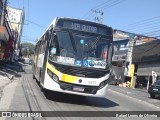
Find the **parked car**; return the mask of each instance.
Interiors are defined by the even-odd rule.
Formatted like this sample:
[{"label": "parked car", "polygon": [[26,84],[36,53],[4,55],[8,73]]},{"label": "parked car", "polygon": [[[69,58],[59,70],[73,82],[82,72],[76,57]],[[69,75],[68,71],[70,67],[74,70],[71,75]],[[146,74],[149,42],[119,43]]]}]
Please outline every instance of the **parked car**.
[{"label": "parked car", "polygon": [[33,62],[31,58],[29,61],[30,66],[31,64],[32,66],[32,62]]},{"label": "parked car", "polygon": [[156,96],[160,96],[160,80],[157,80],[154,84],[149,87],[148,92],[149,93],[151,98],[155,98]]},{"label": "parked car", "polygon": [[28,58],[24,58],[24,63],[29,64],[30,63],[30,59]]}]

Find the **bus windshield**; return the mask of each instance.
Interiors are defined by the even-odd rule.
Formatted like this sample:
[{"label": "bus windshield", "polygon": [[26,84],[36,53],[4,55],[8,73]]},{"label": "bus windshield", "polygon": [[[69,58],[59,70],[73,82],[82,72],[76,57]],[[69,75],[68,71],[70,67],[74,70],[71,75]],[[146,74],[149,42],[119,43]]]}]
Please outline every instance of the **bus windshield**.
[{"label": "bus windshield", "polygon": [[64,32],[60,31],[62,32],[56,32],[56,35],[54,35],[54,39],[51,40],[49,59],[55,62],[62,64],[75,66],[80,67],[97,68],[102,69],[106,69],[107,64],[107,60],[109,44],[108,40],[99,36],[94,36],[84,35],[68,32]]}]

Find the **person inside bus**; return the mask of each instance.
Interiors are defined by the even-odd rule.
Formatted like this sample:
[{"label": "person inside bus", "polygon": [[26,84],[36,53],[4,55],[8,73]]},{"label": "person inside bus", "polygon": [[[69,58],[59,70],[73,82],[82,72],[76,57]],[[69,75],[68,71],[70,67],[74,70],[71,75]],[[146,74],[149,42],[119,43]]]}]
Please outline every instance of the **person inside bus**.
[{"label": "person inside bus", "polygon": [[96,54],[97,58],[99,58],[105,61],[106,61],[107,57],[107,53],[108,47],[107,45],[104,46],[103,44],[99,44],[96,49]]},{"label": "person inside bus", "polygon": [[103,51],[101,57],[102,55],[102,60],[106,61],[107,55],[107,51]]}]

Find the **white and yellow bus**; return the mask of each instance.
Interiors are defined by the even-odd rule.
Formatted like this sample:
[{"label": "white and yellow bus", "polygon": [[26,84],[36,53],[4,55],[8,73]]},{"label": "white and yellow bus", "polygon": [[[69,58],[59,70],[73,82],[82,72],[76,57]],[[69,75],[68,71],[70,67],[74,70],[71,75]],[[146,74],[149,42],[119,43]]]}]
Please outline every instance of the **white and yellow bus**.
[{"label": "white and yellow bus", "polygon": [[67,18],[63,18],[57,17],[59,18],[55,18],[51,24],[40,38],[36,44],[34,57],[33,64],[33,78],[36,78],[40,84],[41,90],[46,89],[59,92],[79,95],[84,96],[94,96],[101,97],[106,94],[106,90],[109,80],[110,74],[112,70],[111,59],[112,61],[113,47],[113,32],[112,28],[105,25],[87,21],[76,19]]}]

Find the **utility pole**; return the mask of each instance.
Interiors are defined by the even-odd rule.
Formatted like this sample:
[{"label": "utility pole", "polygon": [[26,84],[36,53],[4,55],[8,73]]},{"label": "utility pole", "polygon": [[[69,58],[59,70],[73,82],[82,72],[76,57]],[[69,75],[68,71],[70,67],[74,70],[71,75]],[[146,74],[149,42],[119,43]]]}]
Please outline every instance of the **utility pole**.
[{"label": "utility pole", "polygon": [[133,53],[133,49],[135,45],[135,41],[136,43],[135,38],[135,34],[130,34],[129,37],[130,35],[129,46],[127,57],[127,61],[126,59],[127,63],[126,61],[127,65],[125,66],[128,70],[127,71],[127,76],[131,77],[131,82],[130,80],[131,84],[130,82],[130,87],[133,88],[134,74],[134,65],[132,63]]},{"label": "utility pole", "polygon": [[4,0],[3,5],[2,14],[1,18],[1,22],[0,25],[3,26],[4,24],[5,18],[5,14],[6,10],[7,0]]},{"label": "utility pole", "polygon": [[[127,54],[126,62],[125,69],[125,73],[124,71],[125,76],[130,76],[129,71],[129,69],[132,63],[132,59],[133,49],[135,45],[135,41],[134,37],[130,37],[129,40],[129,46]],[[135,35],[131,35],[129,36],[133,36]]]},{"label": "utility pole", "polygon": [[135,35],[134,34],[130,34],[129,47],[128,51],[127,60],[129,63],[129,67],[130,67],[132,63],[133,49],[135,45],[135,37],[134,39]]},{"label": "utility pole", "polygon": [[91,9],[91,11],[95,13],[100,14],[99,17],[95,17],[95,22],[96,20],[100,23],[104,22],[103,21],[103,16],[104,12],[99,10],[95,10]]}]

